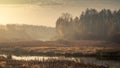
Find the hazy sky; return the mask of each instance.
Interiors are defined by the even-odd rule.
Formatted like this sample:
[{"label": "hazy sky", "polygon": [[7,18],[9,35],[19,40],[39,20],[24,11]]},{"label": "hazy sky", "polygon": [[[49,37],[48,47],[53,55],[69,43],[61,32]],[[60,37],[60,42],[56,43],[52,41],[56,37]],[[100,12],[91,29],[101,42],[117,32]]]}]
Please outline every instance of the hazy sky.
[{"label": "hazy sky", "polygon": [[16,23],[17,24],[30,24],[39,25],[50,26],[55,27],[55,23],[57,18],[64,12],[68,12],[72,14],[72,16],[76,16],[80,15],[81,11],[83,11],[87,8],[95,8],[99,10],[104,8],[113,10],[117,10],[120,9],[120,0],[0,0],[0,24]]}]

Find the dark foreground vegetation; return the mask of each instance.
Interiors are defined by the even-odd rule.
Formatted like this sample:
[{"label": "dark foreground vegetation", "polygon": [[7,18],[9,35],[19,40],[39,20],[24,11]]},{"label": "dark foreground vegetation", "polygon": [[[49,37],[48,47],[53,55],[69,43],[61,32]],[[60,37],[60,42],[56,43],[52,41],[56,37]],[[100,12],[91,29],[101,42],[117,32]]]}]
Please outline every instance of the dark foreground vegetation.
[{"label": "dark foreground vegetation", "polygon": [[6,58],[0,57],[0,68],[110,68],[107,66],[98,65],[92,64],[85,64],[84,62],[80,62],[76,60],[75,61],[65,60],[52,59],[44,60],[44,59],[41,61],[36,60],[32,61],[33,60],[29,61],[19,60],[14,60],[11,58],[10,57]]}]

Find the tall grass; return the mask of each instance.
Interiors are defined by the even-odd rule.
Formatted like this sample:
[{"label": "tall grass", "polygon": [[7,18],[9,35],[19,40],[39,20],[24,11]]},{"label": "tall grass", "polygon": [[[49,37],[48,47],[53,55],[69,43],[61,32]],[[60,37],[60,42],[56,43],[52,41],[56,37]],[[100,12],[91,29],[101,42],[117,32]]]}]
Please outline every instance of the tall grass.
[{"label": "tall grass", "polygon": [[106,67],[101,65],[90,64],[86,64],[83,62],[76,61],[78,60],[76,59],[75,61],[67,60],[53,59],[44,60],[44,58],[42,61],[38,60],[25,61],[23,60],[18,60],[6,59],[6,63],[5,67],[2,68],[108,68],[110,67]]}]

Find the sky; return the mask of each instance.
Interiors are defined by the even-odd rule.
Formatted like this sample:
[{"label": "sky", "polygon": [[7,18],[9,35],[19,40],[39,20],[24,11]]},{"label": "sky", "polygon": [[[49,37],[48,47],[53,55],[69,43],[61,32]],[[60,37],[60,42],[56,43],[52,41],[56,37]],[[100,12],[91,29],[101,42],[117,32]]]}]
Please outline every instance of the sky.
[{"label": "sky", "polygon": [[107,9],[116,10],[120,9],[120,0],[0,0],[0,24],[24,24],[41,25],[46,26],[55,27],[55,23],[58,17],[61,16],[62,13],[68,12],[68,13],[72,14],[73,18],[75,16],[80,16],[80,13],[88,8],[94,8],[98,10],[106,8]]}]

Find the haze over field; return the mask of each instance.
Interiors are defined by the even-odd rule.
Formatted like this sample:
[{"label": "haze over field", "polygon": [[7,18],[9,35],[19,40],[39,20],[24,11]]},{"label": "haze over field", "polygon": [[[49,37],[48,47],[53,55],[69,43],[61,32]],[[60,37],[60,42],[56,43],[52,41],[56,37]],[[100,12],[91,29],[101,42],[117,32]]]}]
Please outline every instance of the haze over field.
[{"label": "haze over field", "polygon": [[0,42],[7,42],[5,41],[10,42],[24,41],[33,40],[40,40],[44,41],[53,40],[53,39],[56,35],[56,31],[55,28],[48,27],[42,26],[29,25],[25,25],[24,23],[24,25],[12,24],[9,24],[5,25],[0,25]]},{"label": "haze over field", "polygon": [[73,17],[76,16],[80,15],[82,11],[83,11],[87,8],[95,8],[99,10],[104,8],[114,10],[118,10],[120,7],[120,0],[0,0],[0,24],[9,24],[13,23],[22,24],[26,24],[41,25],[55,27],[55,23],[57,19],[61,14],[61,13],[66,12],[71,13]]},{"label": "haze over field", "polygon": [[120,35],[120,0],[0,0],[0,68],[120,68]]}]

